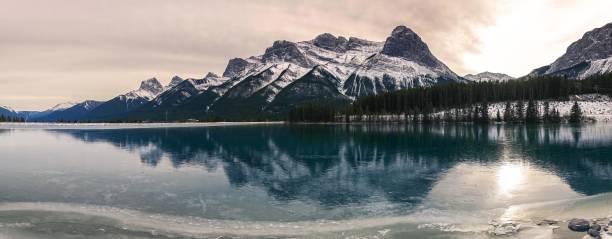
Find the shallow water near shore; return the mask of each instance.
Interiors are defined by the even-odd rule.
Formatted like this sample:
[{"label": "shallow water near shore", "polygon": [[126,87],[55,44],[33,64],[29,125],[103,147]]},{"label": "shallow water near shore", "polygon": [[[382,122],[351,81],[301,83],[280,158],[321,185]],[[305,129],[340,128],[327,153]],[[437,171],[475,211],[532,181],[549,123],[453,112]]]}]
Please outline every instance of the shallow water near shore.
[{"label": "shallow water near shore", "polygon": [[497,125],[298,125],[267,124],[263,125],[219,125],[215,127],[110,127],[90,126],[52,127],[3,126],[0,133],[0,238],[215,238],[222,236],[229,238],[490,238],[491,221],[511,220],[521,224],[521,230],[511,238],[564,238],[548,226],[538,226],[536,222],[543,219],[566,220],[573,217],[602,218],[612,214],[612,124],[594,124],[577,127],[562,125],[549,126]]}]

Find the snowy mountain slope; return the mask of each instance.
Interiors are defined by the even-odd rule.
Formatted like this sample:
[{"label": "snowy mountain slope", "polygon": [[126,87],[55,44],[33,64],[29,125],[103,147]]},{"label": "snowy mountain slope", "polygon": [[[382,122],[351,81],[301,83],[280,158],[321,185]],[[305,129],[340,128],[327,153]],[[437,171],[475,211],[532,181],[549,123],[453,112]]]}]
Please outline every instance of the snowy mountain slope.
[{"label": "snowy mountain slope", "polygon": [[7,106],[0,106],[0,116],[9,117],[16,117],[18,114],[18,112]]},{"label": "snowy mountain slope", "polygon": [[464,76],[465,79],[475,82],[502,82],[511,80],[516,79],[513,77],[502,73],[484,72],[480,72],[482,73],[474,74],[469,74]]},{"label": "snowy mountain slope", "polygon": [[346,95],[354,97],[359,97],[409,88],[431,86],[437,84],[455,83],[464,81],[453,73],[443,68],[432,68],[426,67],[420,64],[397,57],[388,56],[383,54],[376,54],[370,58],[362,65],[349,77],[344,86],[344,90]]},{"label": "snowy mountain slope", "polygon": [[106,119],[137,109],[141,106],[148,103],[164,91],[164,88],[155,77],[141,82],[140,88],[118,96],[108,101],[103,103],[88,113],[83,119],[91,120]]},{"label": "snowy mountain slope", "polygon": [[532,71],[528,76],[553,75],[561,75],[577,79],[583,79],[595,74],[599,74],[611,72],[610,59],[612,56],[612,23],[609,23],[602,27],[597,28],[585,33],[582,38],[571,44],[563,55],[549,65],[538,68]]},{"label": "snowy mountain slope", "polygon": [[171,107],[180,105],[187,102],[204,91],[211,87],[220,85],[228,79],[219,76],[213,73],[208,73],[204,78],[200,79],[190,79],[184,80],[170,88],[166,90],[160,94],[151,101],[151,105],[146,107],[158,108]]},{"label": "snowy mountain slope", "polygon": [[46,110],[42,111],[21,112],[17,113],[22,117],[26,118],[29,120],[35,120],[44,117],[53,113],[56,112],[64,110],[74,106],[79,103],[75,102],[65,102],[56,105]]},{"label": "snowy mountain slope", "polygon": [[607,73],[612,72],[612,55],[611,57],[604,59],[597,60],[589,62],[589,66],[579,74],[578,79],[584,79],[590,76],[594,75]]},{"label": "snowy mountain slope", "polygon": [[[263,113],[285,112],[288,107],[311,100],[338,102],[347,102],[361,96],[414,87],[429,86],[437,84],[460,83],[468,81],[458,76],[432,54],[427,46],[417,34],[407,27],[400,26],[395,28],[385,42],[375,42],[352,37],[348,38],[327,33],[316,36],[313,40],[298,42],[277,40],[260,55],[246,58],[234,58],[229,61],[222,77],[206,77],[201,81],[194,79],[187,79],[162,92],[156,87],[148,87],[156,90],[144,90],[140,89],[118,97],[102,105],[92,113],[108,108],[107,112],[123,113],[139,108],[127,117],[131,119],[147,119],[163,113],[165,119],[177,116],[199,118],[211,116],[238,116],[249,117]],[[282,94],[281,100],[276,99]],[[105,106],[112,103],[113,107]]]},{"label": "snowy mountain slope", "polygon": [[41,116],[35,117],[30,117],[30,121],[54,122],[57,121],[78,121],[84,119],[85,115],[94,109],[104,103],[100,101],[94,101],[88,100],[90,101],[85,101],[74,105],[70,107],[59,110],[55,110],[54,112]]},{"label": "snowy mountain slope", "polygon": [[170,89],[183,82],[184,80],[184,79],[178,76],[174,76],[170,81],[168,85],[163,88],[166,90]]},{"label": "snowy mountain slope", "polygon": [[[374,42],[352,37],[348,39],[327,33],[318,36],[312,40],[295,43],[287,41],[277,41],[260,56],[255,56],[244,59],[236,58],[230,60],[224,74],[234,78],[202,95],[203,100],[195,103],[201,108],[206,108],[209,113],[223,116],[235,112],[239,114],[238,110],[232,106],[248,106],[248,112],[255,112],[265,108],[289,85],[317,66],[322,66],[338,79],[337,90],[341,94],[352,98],[367,95],[413,87],[466,81],[458,76],[432,54],[425,43],[409,28],[401,26],[396,28],[386,42]],[[290,69],[291,74],[281,74],[284,69]]]},{"label": "snowy mountain slope", "polygon": [[339,105],[347,103],[352,100],[338,90],[342,82],[341,82],[340,78],[333,73],[324,66],[315,66],[312,70],[305,75],[284,88],[265,110],[270,113],[275,114],[281,114],[286,112],[292,108],[302,104],[314,102],[332,105]]}]

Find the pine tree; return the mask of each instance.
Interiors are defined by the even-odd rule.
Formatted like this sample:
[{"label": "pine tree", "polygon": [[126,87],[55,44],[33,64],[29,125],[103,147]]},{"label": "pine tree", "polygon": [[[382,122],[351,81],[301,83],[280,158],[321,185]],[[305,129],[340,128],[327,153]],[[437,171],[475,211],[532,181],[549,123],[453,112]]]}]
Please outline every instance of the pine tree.
[{"label": "pine tree", "polygon": [[504,111],[503,118],[505,122],[509,122],[513,121],[514,112],[513,111],[512,106],[510,102],[506,102],[506,103]]},{"label": "pine tree", "polygon": [[542,117],[544,122],[549,122],[551,120],[550,103],[547,101],[545,101],[543,105],[544,107],[543,117]]},{"label": "pine tree", "polygon": [[554,108],[552,111],[550,118],[550,121],[554,123],[560,123],[561,121],[561,117],[559,112],[557,108]]},{"label": "pine tree", "polygon": [[515,110],[515,119],[519,121],[523,121],[524,119],[524,105],[523,101],[519,101],[516,103]]},{"label": "pine tree", "polygon": [[535,123],[539,121],[539,116],[538,103],[533,100],[529,100],[526,111],[525,120],[528,123]]},{"label": "pine tree", "polygon": [[490,121],[489,112],[489,105],[487,101],[484,101],[481,105],[479,109],[480,118],[479,120],[484,123],[488,123]]},{"label": "pine tree", "polygon": [[496,115],[496,122],[502,122],[502,118],[500,112],[500,111],[498,108]]},{"label": "pine tree", "polygon": [[583,117],[582,110],[576,100],[574,103],[574,104],[571,109],[570,112],[569,122],[572,123],[579,123],[582,121]]}]

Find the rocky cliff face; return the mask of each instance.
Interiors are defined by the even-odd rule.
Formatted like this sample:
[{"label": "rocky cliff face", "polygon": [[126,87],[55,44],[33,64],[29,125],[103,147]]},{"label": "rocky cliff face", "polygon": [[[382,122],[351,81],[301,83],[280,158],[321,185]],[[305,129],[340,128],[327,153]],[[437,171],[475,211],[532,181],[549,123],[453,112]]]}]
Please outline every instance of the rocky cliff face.
[{"label": "rocky cliff face", "polygon": [[608,23],[607,25],[590,31],[584,34],[582,38],[571,44],[567,49],[565,53],[551,64],[534,70],[530,74],[531,76],[548,75],[563,75],[571,78],[582,79],[592,75],[612,72],[612,23]]},{"label": "rocky cliff face", "polygon": [[428,47],[417,34],[410,29],[404,26],[397,26],[392,32],[385,42],[384,46],[381,53],[389,56],[400,57],[410,61],[416,62],[428,67],[439,67],[442,63],[432,55]]},{"label": "rocky cliff face", "polygon": [[565,54],[552,63],[546,73],[551,73],[569,68],[582,62],[606,59],[612,56],[612,22],[600,28],[597,28],[584,34],[583,37],[569,46]]}]

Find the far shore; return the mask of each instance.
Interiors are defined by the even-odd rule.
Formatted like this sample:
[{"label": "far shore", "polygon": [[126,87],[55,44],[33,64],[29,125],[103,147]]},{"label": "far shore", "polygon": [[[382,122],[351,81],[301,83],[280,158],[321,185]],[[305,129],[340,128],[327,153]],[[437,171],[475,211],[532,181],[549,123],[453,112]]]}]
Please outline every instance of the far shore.
[{"label": "far shore", "polygon": [[170,123],[68,123],[36,122],[14,123],[0,123],[0,129],[115,129],[160,128],[177,128],[200,127],[230,126],[253,125],[273,125],[284,124],[287,122],[281,121],[269,121],[265,122],[188,122],[180,123],[182,122]]}]

